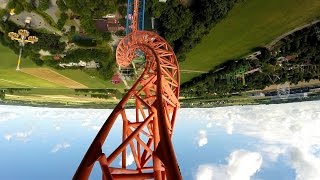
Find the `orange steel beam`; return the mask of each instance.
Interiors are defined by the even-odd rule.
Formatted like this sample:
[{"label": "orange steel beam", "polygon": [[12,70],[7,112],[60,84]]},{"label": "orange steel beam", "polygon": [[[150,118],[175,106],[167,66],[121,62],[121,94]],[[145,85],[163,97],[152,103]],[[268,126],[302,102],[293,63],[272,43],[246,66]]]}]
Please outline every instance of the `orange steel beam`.
[{"label": "orange steel beam", "polygon": [[[157,179],[182,179],[171,140],[173,128],[179,104],[178,99],[180,90],[179,85],[180,81],[178,64],[174,53],[172,49],[165,40],[155,33],[146,31],[135,31],[120,41],[116,53],[117,62],[120,66],[125,67],[130,64],[137,49],[144,51],[146,58],[146,68],[138,80],[123,98],[111,114],[104,124],[89,148],[75,174],[73,179],[88,179],[95,162],[99,161],[103,174],[103,179],[148,179],[152,178]],[[122,140],[112,153],[107,156],[102,152],[102,147],[113,125],[118,118],[122,119]],[[131,118],[127,117],[127,113],[126,106],[130,98],[135,100],[135,116]],[[134,157],[134,168],[127,168],[127,162],[126,155],[128,148]],[[122,158],[121,164],[117,166],[114,160]]]},{"label": "orange steel beam", "polygon": [[134,0],[134,7],[132,21],[132,32],[134,32],[138,30],[138,26],[139,22],[138,24],[139,20],[138,22],[139,10],[139,0]]},{"label": "orange steel beam", "polygon": [[[138,14],[139,0],[134,0],[134,9],[132,27],[132,32],[121,40],[117,48],[116,55],[117,62],[120,67],[126,67],[131,64],[136,55],[137,50],[144,52],[146,60],[145,70],[137,81],[115,108],[100,130],[90,146],[79,166],[73,178],[75,180],[84,180],[88,179],[95,163],[98,161],[101,167],[103,180],[116,179],[152,179],[161,180],[166,179],[178,180],[182,179],[180,171],[174,151],[171,139],[175,122],[177,111],[180,106],[178,100],[180,88],[180,79],[179,69],[176,57],[170,45],[161,37],[157,34],[152,32],[138,30]],[[115,123],[116,119],[122,119],[122,140],[112,153],[107,156],[102,152],[102,146],[106,140],[110,131]],[[135,103],[135,118],[128,118],[126,109],[129,99],[133,99]],[[134,168],[127,168],[127,152],[128,148],[134,157]],[[117,166],[114,161],[121,158],[121,164]]]}]

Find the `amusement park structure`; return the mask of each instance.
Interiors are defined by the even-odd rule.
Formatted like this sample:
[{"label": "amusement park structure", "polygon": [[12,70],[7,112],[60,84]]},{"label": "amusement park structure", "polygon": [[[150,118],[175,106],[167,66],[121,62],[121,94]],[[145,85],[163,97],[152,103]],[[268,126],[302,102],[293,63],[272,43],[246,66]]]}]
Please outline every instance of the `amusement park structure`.
[{"label": "amusement park structure", "polygon": [[[143,31],[143,23],[139,23],[144,6],[144,0],[133,0],[133,6],[131,6],[132,1],[128,0],[128,9],[127,36],[122,39],[119,44],[116,51],[116,56],[117,62],[120,67],[127,67],[133,60],[136,57],[137,51],[143,52],[146,60],[145,68],[138,80],[132,87],[115,108],[100,130],[87,151],[78,168],[73,178],[75,180],[81,180],[88,179],[95,164],[99,162],[101,168],[103,180],[110,179],[155,179],[159,180],[168,179],[172,179],[177,180],[182,179],[172,143],[172,137],[178,108],[180,106],[178,101],[180,88],[180,81],[178,63],[175,55],[171,47],[164,39],[154,32]],[[122,138],[117,147],[110,153],[104,153],[103,148],[104,143],[108,144],[108,136],[116,121],[122,122]],[[130,116],[127,109],[129,101],[135,104],[134,116]],[[134,165],[127,166],[127,156],[129,153],[133,155],[134,159]],[[120,165],[115,161],[118,159],[122,159]],[[132,14],[130,8],[133,7]]]},{"label": "amusement park structure", "polygon": [[21,60],[22,50],[25,45],[25,44],[29,43],[33,44],[37,42],[38,42],[38,38],[35,36],[29,36],[29,31],[24,29],[20,29],[19,31],[18,29],[18,33],[13,32],[9,32],[8,35],[13,41],[18,41],[19,43],[20,48],[19,53],[18,59],[17,66],[16,70],[20,70],[20,66]]}]

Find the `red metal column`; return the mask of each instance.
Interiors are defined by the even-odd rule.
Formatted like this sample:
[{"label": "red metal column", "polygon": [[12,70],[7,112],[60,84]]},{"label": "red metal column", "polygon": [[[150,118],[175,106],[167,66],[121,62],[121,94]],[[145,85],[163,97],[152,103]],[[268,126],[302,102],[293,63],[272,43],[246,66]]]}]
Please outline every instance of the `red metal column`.
[{"label": "red metal column", "polygon": [[[116,55],[117,62],[120,67],[125,67],[131,64],[136,55],[137,50],[144,52],[146,59],[146,66],[144,71],[138,80],[120,102],[103,125],[89,148],[77,170],[73,178],[75,180],[88,179],[96,161],[99,161],[102,171],[102,179],[148,179],[153,178],[158,180],[167,179],[177,180],[182,179],[171,140],[174,125],[177,111],[179,107],[179,87],[180,81],[178,63],[175,55],[171,47],[165,40],[155,33],[146,31],[138,31],[138,14],[139,0],[134,0],[134,9],[132,27],[132,33],[121,40],[117,48]],[[123,123],[122,130],[122,140],[112,153],[107,156],[102,152],[102,146],[105,142],[108,135],[117,118],[121,118]],[[135,119],[128,119],[126,112],[126,105],[131,98],[135,103]],[[127,168],[127,149],[129,149],[134,158],[135,168]],[[120,166],[113,166],[114,160],[121,157],[122,161]]]},{"label": "red metal column", "polygon": [[[102,169],[104,179],[146,179],[150,178],[159,179],[165,179],[164,175],[169,179],[181,179],[181,176],[171,140],[172,133],[176,115],[179,104],[178,100],[179,94],[179,70],[177,61],[174,53],[172,49],[163,38],[153,32],[141,31],[136,31],[123,38],[117,47],[117,62],[120,66],[124,67],[130,64],[137,49],[144,51],[146,58],[146,68],[138,80],[120,102],[104,124],[85,155],[73,179],[88,179],[95,161],[99,161]],[[121,118],[123,123],[122,130],[122,140],[112,153],[105,155],[102,151],[102,147],[109,133],[117,118]],[[135,103],[135,119],[128,119],[125,107],[130,99],[133,99]],[[126,152],[129,148],[134,157],[135,167],[131,168],[126,167]],[[120,166],[111,166],[115,159],[122,157],[122,162]]]}]

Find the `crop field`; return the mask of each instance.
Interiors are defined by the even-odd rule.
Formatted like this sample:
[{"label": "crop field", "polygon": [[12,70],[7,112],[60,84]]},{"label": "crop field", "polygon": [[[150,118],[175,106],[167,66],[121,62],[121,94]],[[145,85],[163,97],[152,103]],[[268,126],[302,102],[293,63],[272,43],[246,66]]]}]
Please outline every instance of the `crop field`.
[{"label": "crop field", "polygon": [[70,88],[86,88],[88,87],[75,81],[54,71],[50,69],[46,68],[25,68],[21,70],[21,71],[28,74],[54,83],[60,85]]},{"label": "crop field", "polygon": [[[245,2],[237,4],[229,13],[228,16],[215,26],[208,35],[203,38],[201,43],[196,46],[192,51],[188,53],[186,61],[180,63],[181,69],[186,70],[208,71],[214,67],[228,60],[231,60],[239,58],[249,54],[253,48],[266,45],[279,36],[295,28],[309,23],[316,19],[320,18],[320,0],[246,0]],[[181,81],[184,82],[200,74],[194,73],[185,73],[181,72]]]}]

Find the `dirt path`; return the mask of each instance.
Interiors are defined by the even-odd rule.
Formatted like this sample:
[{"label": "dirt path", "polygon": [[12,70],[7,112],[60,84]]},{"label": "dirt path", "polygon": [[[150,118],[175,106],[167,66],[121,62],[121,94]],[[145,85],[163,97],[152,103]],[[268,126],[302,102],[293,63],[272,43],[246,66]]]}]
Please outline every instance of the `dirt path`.
[{"label": "dirt path", "polygon": [[270,43],[267,46],[266,44],[266,48],[270,49],[279,41],[283,38],[295,32],[305,28],[313,25],[319,22],[320,22],[320,19],[313,21],[312,22],[298,27],[280,36],[275,39]]}]

